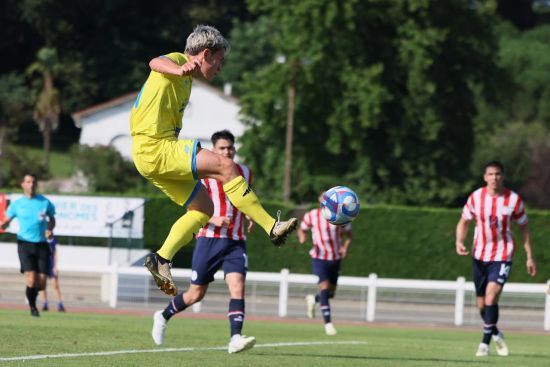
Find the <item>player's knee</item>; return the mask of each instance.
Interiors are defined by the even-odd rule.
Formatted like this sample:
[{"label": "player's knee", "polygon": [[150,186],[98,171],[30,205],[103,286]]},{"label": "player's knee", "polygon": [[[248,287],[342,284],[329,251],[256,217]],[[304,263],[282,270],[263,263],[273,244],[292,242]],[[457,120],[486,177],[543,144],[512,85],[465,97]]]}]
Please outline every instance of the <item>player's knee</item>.
[{"label": "player's knee", "polygon": [[186,302],[189,305],[191,305],[201,301],[204,297],[205,293],[205,291],[201,289],[195,289],[191,288],[187,291]]},{"label": "player's knee", "polygon": [[226,157],[222,157],[222,158],[220,162],[220,174],[222,178],[222,183],[226,183],[238,176],[238,171],[236,165],[234,161]]}]

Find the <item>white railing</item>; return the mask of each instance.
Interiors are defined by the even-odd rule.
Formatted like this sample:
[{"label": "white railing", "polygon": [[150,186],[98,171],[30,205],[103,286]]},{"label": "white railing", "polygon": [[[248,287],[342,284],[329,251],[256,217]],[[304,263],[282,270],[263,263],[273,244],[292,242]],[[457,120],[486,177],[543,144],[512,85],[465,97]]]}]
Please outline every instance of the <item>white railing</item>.
[{"label": "white railing", "polygon": [[[432,290],[455,291],[454,317],[454,324],[458,326],[463,325],[464,317],[464,300],[466,291],[473,292],[474,288],[473,282],[466,282],[464,277],[460,277],[455,281],[414,280],[402,279],[390,279],[378,278],[376,274],[370,274],[369,277],[358,277],[340,276],[338,282],[339,286],[364,287],[368,289],[366,312],[364,318],[368,323],[376,320],[377,290],[383,288],[389,289]],[[290,284],[317,284],[317,277],[313,275],[299,274],[291,274],[288,269],[282,269],[279,273],[253,272],[247,272],[247,281],[267,282],[279,284],[278,305],[278,316],[287,317]],[[544,284],[507,283],[505,287],[506,293],[533,294],[539,295],[546,294],[546,300],[544,310],[544,330],[550,330],[550,294],[546,292],[550,287],[550,280]],[[111,307],[116,308],[117,300],[118,279],[119,275],[149,275],[144,268],[119,268],[115,265],[111,267],[110,276],[111,296],[109,303]],[[172,269],[172,275],[176,277],[191,278],[191,269]],[[215,274],[215,280],[224,280],[223,272],[219,271]],[[200,303],[192,309],[196,312],[200,312]]]},{"label": "white railing", "polygon": [[[466,291],[471,295],[474,291],[474,286],[472,282],[466,282],[464,277],[460,277],[455,281],[443,281],[378,278],[376,274],[371,274],[367,277],[358,277],[340,276],[338,282],[339,288],[346,287],[366,289],[366,304],[362,318],[368,322],[376,321],[378,304],[377,297],[380,291],[397,290],[448,292],[454,293],[454,324],[459,326],[464,324],[465,302]],[[121,276],[136,276],[143,284],[143,280],[151,281],[150,275],[144,267],[120,267],[115,264],[108,267],[86,267],[80,266],[76,267],[64,266],[59,270],[66,275],[72,272],[96,274],[102,278],[101,285],[102,298],[112,309],[117,307],[126,287],[120,284]],[[299,274],[291,274],[288,269],[282,269],[279,273],[257,272],[247,272],[247,283],[254,282],[271,285],[278,286],[278,291],[271,291],[270,296],[275,297],[278,304],[276,313],[281,317],[286,317],[288,313],[289,302],[292,298],[289,291],[289,287],[304,285],[313,289],[317,283],[317,277],[313,275]],[[545,294],[545,303],[536,307],[544,309],[544,319],[543,326],[544,330],[550,331],[550,280],[545,284],[507,283],[504,290],[506,295],[514,294],[541,297]],[[191,278],[191,269],[172,269],[172,275],[176,278]],[[11,264],[0,264],[0,268],[19,269]],[[193,312],[201,312],[201,303],[193,305]],[[215,280],[223,280],[223,272],[218,271],[215,275]],[[145,294],[149,294],[149,283],[141,288]]]}]

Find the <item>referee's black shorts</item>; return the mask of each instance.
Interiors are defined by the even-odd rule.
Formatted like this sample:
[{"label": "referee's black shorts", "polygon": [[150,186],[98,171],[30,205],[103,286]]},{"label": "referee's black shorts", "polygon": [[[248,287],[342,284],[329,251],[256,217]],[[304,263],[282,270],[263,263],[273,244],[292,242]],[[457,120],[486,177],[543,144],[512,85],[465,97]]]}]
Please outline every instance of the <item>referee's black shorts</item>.
[{"label": "referee's black shorts", "polygon": [[20,261],[20,269],[21,273],[29,271],[33,271],[46,274],[49,272],[50,264],[50,250],[47,242],[41,242],[37,243],[18,240],[18,253]]}]

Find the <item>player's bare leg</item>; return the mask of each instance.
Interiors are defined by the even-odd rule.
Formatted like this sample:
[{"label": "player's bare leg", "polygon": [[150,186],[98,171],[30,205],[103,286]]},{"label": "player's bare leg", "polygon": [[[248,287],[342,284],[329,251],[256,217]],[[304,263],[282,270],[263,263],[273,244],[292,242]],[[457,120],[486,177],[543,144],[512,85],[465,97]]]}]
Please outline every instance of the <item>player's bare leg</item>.
[{"label": "player's bare leg", "polygon": [[236,208],[252,219],[255,223],[259,224],[270,237],[273,243],[277,245],[282,245],[285,241],[288,234],[297,228],[298,223],[296,218],[292,218],[287,221],[276,220],[266,212],[255,193],[242,176],[240,176],[235,164],[230,158],[202,149],[197,154],[196,161],[197,173],[200,178],[206,177],[215,179],[223,183],[223,189],[229,199]]},{"label": "player's bare leg", "polygon": [[188,206],[188,210],[173,226],[164,244],[156,253],[152,253],[147,256],[144,264],[152,275],[159,289],[169,295],[174,296],[178,293],[178,289],[171,275],[171,260],[178,250],[191,241],[195,233],[206,224],[213,212],[213,204],[204,186],[200,185],[196,195]]}]

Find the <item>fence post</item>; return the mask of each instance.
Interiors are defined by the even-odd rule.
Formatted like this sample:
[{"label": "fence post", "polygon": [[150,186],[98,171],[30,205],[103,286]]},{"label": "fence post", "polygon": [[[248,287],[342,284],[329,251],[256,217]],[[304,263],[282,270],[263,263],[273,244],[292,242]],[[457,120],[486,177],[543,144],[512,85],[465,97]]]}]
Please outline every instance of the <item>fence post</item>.
[{"label": "fence post", "polygon": [[457,327],[463,325],[464,306],[465,286],[465,277],[458,277],[456,282],[457,282],[456,290],[455,303],[455,308],[454,323]]},{"label": "fence post", "polygon": [[117,263],[113,263],[110,268],[110,286],[109,305],[112,309],[117,307],[118,293],[119,273],[118,275],[118,265]]},{"label": "fence post", "polygon": [[280,271],[281,277],[279,293],[279,316],[284,318],[287,314],[288,292],[288,283],[289,270],[285,268]]},{"label": "fence post", "polygon": [[549,331],[550,331],[550,280],[547,281],[546,300],[545,309],[544,326],[544,330]]},{"label": "fence post", "polygon": [[377,279],[377,274],[371,273],[369,276],[369,283],[367,297],[367,303],[366,318],[368,322],[373,322],[375,319],[376,299],[377,285],[376,287]]},{"label": "fence post", "polygon": [[192,311],[195,313],[200,313],[201,311],[201,306],[202,302],[196,302],[196,303],[192,305]]}]

